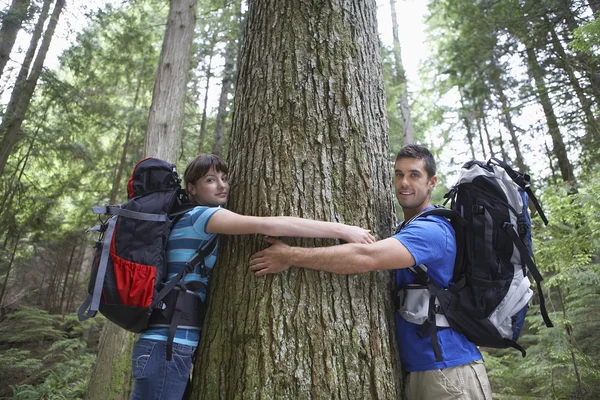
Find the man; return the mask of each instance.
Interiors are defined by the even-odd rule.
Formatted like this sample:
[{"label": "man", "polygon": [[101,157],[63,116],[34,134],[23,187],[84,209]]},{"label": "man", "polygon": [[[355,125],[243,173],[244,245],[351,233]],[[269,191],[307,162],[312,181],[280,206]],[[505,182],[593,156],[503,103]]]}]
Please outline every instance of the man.
[{"label": "man", "polygon": [[[441,287],[448,287],[452,276],[456,252],[455,234],[449,222],[444,217],[431,215],[414,219],[392,237],[373,244],[346,244],[332,247],[314,248],[291,247],[271,238],[266,239],[272,246],[251,256],[250,268],[258,276],[282,271],[293,265],[300,267],[343,274],[363,273],[376,270],[395,270],[396,284],[401,287],[418,282],[416,275],[408,267],[425,264],[430,278]],[[436,359],[430,335],[418,335],[419,325],[403,319],[396,311],[397,338],[403,367],[409,372],[406,388],[407,399],[491,399],[491,389],[481,354],[476,346],[451,328],[438,328],[437,339],[443,360]],[[396,158],[394,180],[396,197],[403,210],[405,221],[409,221],[422,211],[432,208],[430,196],[437,182],[435,161],[432,155],[425,147],[418,145],[407,145],[401,149]]]}]

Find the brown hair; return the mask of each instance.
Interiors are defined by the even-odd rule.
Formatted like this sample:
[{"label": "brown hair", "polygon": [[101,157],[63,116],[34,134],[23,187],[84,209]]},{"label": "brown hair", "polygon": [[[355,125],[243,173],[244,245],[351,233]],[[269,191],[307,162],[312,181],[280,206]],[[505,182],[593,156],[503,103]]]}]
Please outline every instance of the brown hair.
[{"label": "brown hair", "polygon": [[225,161],[217,155],[211,154],[207,154],[203,155],[199,155],[189,162],[184,173],[184,181],[186,189],[188,183],[194,184],[199,179],[208,173],[213,166],[216,172],[228,173],[228,167]]},{"label": "brown hair", "polygon": [[402,158],[411,158],[420,159],[424,161],[425,165],[425,169],[429,178],[433,177],[436,173],[436,162],[432,154],[426,147],[416,144],[409,144],[401,148],[397,155],[396,160],[397,161]]}]

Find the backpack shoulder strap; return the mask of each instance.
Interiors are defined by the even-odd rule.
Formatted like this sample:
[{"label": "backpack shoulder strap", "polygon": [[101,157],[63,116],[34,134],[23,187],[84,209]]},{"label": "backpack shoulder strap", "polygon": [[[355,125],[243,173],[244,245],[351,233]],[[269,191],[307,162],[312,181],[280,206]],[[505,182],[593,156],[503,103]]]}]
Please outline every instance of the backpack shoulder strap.
[{"label": "backpack shoulder strap", "polygon": [[503,168],[512,180],[520,187],[525,191],[534,205],[545,225],[548,225],[548,221],[543,211],[539,202],[531,189],[530,184],[530,176],[526,174],[518,173],[505,162],[494,157],[492,157],[489,162],[492,162],[499,166]]}]

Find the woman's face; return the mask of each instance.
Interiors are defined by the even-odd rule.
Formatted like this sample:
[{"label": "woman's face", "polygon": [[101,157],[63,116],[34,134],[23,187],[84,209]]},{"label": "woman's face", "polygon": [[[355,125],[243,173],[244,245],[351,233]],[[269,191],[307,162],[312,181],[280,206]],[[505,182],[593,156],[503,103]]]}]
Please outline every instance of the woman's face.
[{"label": "woman's face", "polygon": [[211,207],[222,206],[226,204],[227,202],[229,190],[229,183],[227,174],[223,172],[218,172],[212,167],[207,173],[207,174],[198,179],[195,183],[188,183],[188,192],[197,204]]}]

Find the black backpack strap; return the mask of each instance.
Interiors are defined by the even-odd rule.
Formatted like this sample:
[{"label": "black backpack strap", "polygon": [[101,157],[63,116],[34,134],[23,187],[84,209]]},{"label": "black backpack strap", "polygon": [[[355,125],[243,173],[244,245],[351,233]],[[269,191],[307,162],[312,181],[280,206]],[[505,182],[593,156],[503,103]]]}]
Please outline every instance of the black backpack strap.
[{"label": "black backpack strap", "polygon": [[442,290],[430,279],[422,265],[418,265],[411,269],[417,276],[420,281],[427,286],[430,294],[429,301],[429,306],[427,318],[425,322],[421,326],[417,332],[420,337],[424,336],[426,332],[429,332],[430,339],[434,352],[437,363],[443,361],[443,360],[437,334],[438,327],[436,321],[436,313],[439,311],[435,301],[439,290]]},{"label": "black backpack strap", "polygon": [[97,214],[104,214],[124,216],[124,217],[146,221],[157,222],[162,222],[167,220],[168,218],[167,214],[162,214],[144,213],[125,209],[115,206],[97,206],[92,208],[93,212]]},{"label": "black backpack strap", "polygon": [[540,302],[540,311],[547,327],[554,327],[548,315],[545,303],[543,292],[541,286],[541,282],[543,278],[537,267],[529,254],[529,252],[515,231],[513,225],[507,222],[503,224],[503,229],[513,241],[520,253],[522,264],[527,266],[536,283]]},{"label": "black backpack strap", "polygon": [[545,225],[548,225],[548,221],[542,209],[540,204],[530,187],[530,177],[526,174],[518,173],[505,162],[497,158],[493,157],[489,160],[495,163],[504,169],[511,179],[525,191],[534,205]]},{"label": "black backpack strap", "polygon": [[[185,309],[186,300],[186,296],[195,296],[185,291],[192,288],[187,288],[183,281],[186,275],[193,270],[196,265],[200,264],[203,272],[205,269],[204,261],[214,250],[218,242],[216,233],[211,239],[197,250],[193,258],[186,263],[186,267],[181,271],[163,287],[157,296],[153,307],[162,309],[166,306],[162,303],[162,299],[172,290],[178,290],[177,297],[175,303],[175,310],[169,326],[167,342],[167,360],[172,360],[172,349],[174,337],[178,326],[182,311]],[[180,283],[180,288],[175,287]]]},{"label": "black backpack strap", "polygon": [[84,321],[95,316],[99,308],[102,292],[104,280],[106,273],[110,251],[110,247],[113,236],[117,218],[113,217],[108,220],[102,247],[101,255],[95,279],[94,289],[86,298],[77,311],[79,321]]}]

